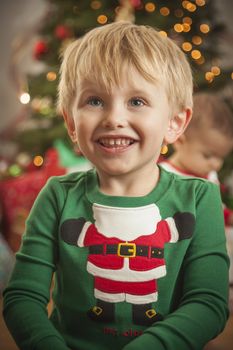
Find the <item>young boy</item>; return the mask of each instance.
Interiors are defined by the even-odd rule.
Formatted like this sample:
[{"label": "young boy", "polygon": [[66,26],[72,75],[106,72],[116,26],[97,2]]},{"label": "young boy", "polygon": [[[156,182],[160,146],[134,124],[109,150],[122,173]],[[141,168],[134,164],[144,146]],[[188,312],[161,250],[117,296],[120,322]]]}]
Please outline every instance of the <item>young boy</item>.
[{"label": "young boy", "polygon": [[[225,244],[224,226],[218,186],[201,179],[181,178],[158,167],[157,162],[162,145],[172,143],[183,133],[191,117],[192,101],[192,75],[184,54],[171,40],[162,36],[154,28],[122,22],[116,22],[93,30],[69,46],[65,53],[61,69],[61,78],[59,88],[59,107],[63,114],[70,137],[94,166],[92,171],[51,178],[38,197],[27,221],[26,230],[11,280],[4,294],[4,315],[7,325],[20,349],[91,350],[138,350],[143,348],[160,350],[177,349],[181,350],[200,349],[224,328],[228,314],[227,298],[228,290],[228,260]],[[55,279],[53,294],[54,307],[50,318],[47,317],[46,307],[49,300],[51,281],[54,273]]]},{"label": "young boy", "polygon": [[[233,148],[233,116],[231,111],[227,104],[217,95],[205,93],[201,92],[194,95],[193,117],[189,125],[186,130],[173,145],[174,153],[166,160],[160,163],[166,170],[183,175],[195,176],[205,178],[218,184],[219,182],[217,173],[223,165],[224,160]],[[225,221],[226,225],[233,225],[233,211],[225,207],[224,212]]]}]

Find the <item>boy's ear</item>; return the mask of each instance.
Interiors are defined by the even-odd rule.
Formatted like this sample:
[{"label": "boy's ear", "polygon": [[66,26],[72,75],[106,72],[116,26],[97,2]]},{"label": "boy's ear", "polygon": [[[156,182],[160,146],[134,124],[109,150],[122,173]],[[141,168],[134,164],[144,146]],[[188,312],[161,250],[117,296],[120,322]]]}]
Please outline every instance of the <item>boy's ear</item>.
[{"label": "boy's ear", "polygon": [[178,113],[170,119],[166,134],[165,135],[164,140],[167,144],[171,144],[175,142],[184,132],[190,121],[192,116],[192,110],[188,107],[186,110],[179,113]]},{"label": "boy's ear", "polygon": [[63,110],[63,116],[68,132],[69,135],[72,141],[72,142],[76,143],[77,141],[76,133],[75,128],[75,126],[73,118],[66,113],[67,112]]}]

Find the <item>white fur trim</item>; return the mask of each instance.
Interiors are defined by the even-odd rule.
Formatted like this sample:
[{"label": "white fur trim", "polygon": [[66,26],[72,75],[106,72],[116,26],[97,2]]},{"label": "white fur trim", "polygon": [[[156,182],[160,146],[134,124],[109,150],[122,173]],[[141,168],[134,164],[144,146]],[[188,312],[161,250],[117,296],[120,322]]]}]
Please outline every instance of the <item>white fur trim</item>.
[{"label": "white fur trim", "polygon": [[102,300],[106,302],[114,302],[112,303],[122,302],[126,300],[125,295],[125,293],[113,293],[115,294],[107,293],[103,292],[95,288],[94,291],[94,295],[96,299],[98,299]]},{"label": "white fur trim", "polygon": [[126,294],[126,301],[133,304],[145,304],[153,302],[156,302],[158,298],[158,292],[156,292],[151,294],[145,295],[136,295]]},{"label": "white fur trim", "polygon": [[84,225],[77,241],[77,245],[80,247],[84,247],[84,241],[86,234],[86,232],[91,224],[92,223],[87,221]]},{"label": "white fur trim", "polygon": [[174,219],[171,217],[165,219],[168,224],[169,228],[170,228],[171,238],[169,242],[172,243],[173,243],[177,242],[179,238],[179,234],[177,229],[175,223]]},{"label": "white fur trim", "polygon": [[[127,282],[125,281],[134,282],[140,282],[149,281],[153,279],[157,279],[162,277],[166,275],[166,268],[164,265],[147,271],[137,271],[129,269],[128,264],[125,264],[123,268],[118,270],[112,269],[105,269],[98,267],[90,262],[88,262],[87,265],[87,271],[92,275],[112,280],[116,281],[120,281]],[[126,261],[129,258],[125,258]]]},{"label": "white fur trim", "polygon": [[106,302],[110,302],[114,303],[126,301],[126,302],[139,305],[141,304],[145,304],[153,302],[156,302],[158,298],[158,292],[146,295],[135,295],[124,293],[114,293],[112,294],[103,292],[97,289],[94,289],[94,294],[96,299],[98,299],[102,300]]},{"label": "white fur trim", "polygon": [[217,172],[215,171],[211,171],[208,175],[208,180],[218,185],[220,185],[220,184]]},{"label": "white fur trim", "polygon": [[159,165],[163,167],[161,168],[163,168],[169,172],[170,172],[180,175],[185,176],[183,175],[190,176],[188,175],[187,175],[184,173],[180,171],[174,167],[169,163],[165,161],[164,162],[160,162]]},{"label": "white fur trim", "polygon": [[111,207],[98,204],[94,202],[93,207],[93,213],[95,221],[95,225],[98,231],[103,234],[107,237],[115,237],[125,241],[129,240],[133,240],[140,236],[145,235],[150,235],[156,231],[157,224],[161,219],[159,208],[154,204],[138,207],[133,208]]}]

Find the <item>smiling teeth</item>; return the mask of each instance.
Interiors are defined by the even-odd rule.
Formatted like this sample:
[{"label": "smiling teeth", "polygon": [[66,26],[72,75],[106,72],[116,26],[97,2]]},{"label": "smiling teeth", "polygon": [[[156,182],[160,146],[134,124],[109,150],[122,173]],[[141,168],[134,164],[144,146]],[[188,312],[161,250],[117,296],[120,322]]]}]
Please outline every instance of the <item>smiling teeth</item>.
[{"label": "smiling teeth", "polygon": [[99,141],[103,146],[110,147],[128,146],[133,142],[132,140],[124,138],[102,138],[104,139],[100,139]]}]

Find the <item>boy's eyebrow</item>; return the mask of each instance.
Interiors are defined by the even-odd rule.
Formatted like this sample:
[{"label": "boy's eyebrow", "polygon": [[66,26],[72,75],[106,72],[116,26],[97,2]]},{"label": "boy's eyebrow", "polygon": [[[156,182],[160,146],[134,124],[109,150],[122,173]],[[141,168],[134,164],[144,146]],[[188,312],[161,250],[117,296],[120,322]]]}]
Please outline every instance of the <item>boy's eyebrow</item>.
[{"label": "boy's eyebrow", "polygon": [[96,92],[101,93],[103,90],[94,85],[90,87],[81,87],[79,90],[79,94],[80,96],[84,94],[91,94],[96,93],[94,94],[98,93]]},{"label": "boy's eyebrow", "polygon": [[[111,88],[108,90],[102,86],[97,85],[97,84],[92,83],[88,86],[83,85],[79,90],[80,94],[87,93],[97,92],[101,94],[106,94],[111,93]],[[141,95],[150,94],[150,92],[143,89],[139,89],[138,87],[130,86],[130,84],[128,88],[127,86],[127,91],[128,91],[133,94],[137,95]]]}]

